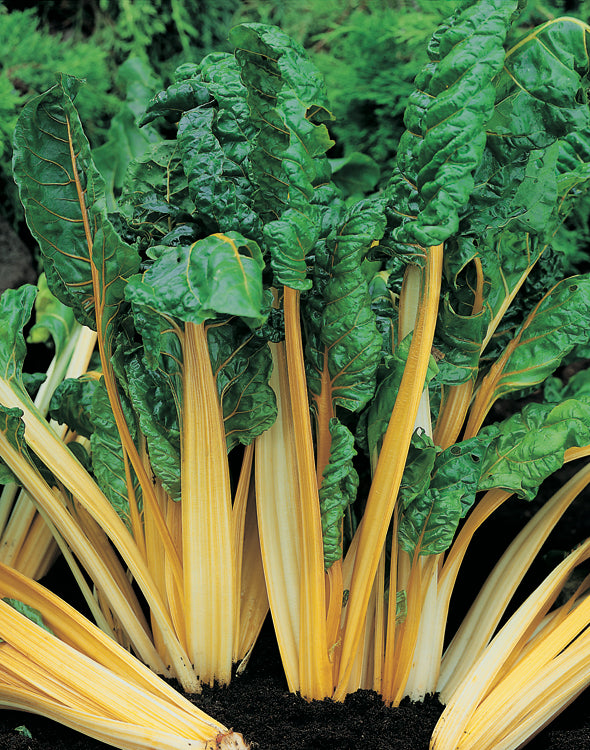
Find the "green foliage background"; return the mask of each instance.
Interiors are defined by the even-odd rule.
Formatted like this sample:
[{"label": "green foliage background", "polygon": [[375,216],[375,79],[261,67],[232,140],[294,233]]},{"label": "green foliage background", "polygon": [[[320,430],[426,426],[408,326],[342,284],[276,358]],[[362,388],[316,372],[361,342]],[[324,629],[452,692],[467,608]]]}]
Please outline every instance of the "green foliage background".
[{"label": "green foliage background", "polygon": [[[137,154],[152,137],[147,129],[140,133],[134,126],[134,119],[150,96],[170,83],[175,68],[182,62],[197,62],[213,50],[229,50],[228,35],[232,26],[245,20],[276,24],[305,47],[326,80],[331,108],[336,118],[330,129],[337,145],[328,156],[341,159],[361,150],[378,164],[363,163],[355,173],[361,191],[374,184],[383,185],[389,177],[399,138],[404,129],[402,115],[415,75],[426,60],[426,45],[435,27],[459,4],[454,0],[194,0],[46,0],[22,11],[16,2],[0,3],[0,154],[0,215],[17,225],[22,216],[11,176],[11,137],[18,114],[28,99],[54,85],[56,72],[70,73],[87,81],[76,99],[78,108],[93,147],[102,146],[103,163],[113,165],[107,179],[116,191],[120,173],[129,157]],[[517,35],[554,16],[569,14],[590,21],[590,0],[530,0],[520,19]],[[556,239],[556,247],[569,268],[578,268],[589,233],[587,219],[589,205],[582,204]]]}]

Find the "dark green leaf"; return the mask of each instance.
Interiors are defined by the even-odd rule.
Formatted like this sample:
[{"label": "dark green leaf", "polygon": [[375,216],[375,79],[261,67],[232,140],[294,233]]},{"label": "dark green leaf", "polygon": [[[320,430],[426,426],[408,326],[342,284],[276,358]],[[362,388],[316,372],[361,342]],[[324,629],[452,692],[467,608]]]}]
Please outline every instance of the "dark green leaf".
[{"label": "dark green leaf", "polygon": [[342,520],[346,509],[355,499],[359,481],[357,473],[353,466],[353,458],[356,454],[353,436],[348,429],[336,419],[331,419],[330,424],[331,445],[329,461],[324,470],[321,486],[319,492],[323,539],[324,555],[324,566],[326,570],[335,562],[342,557]]},{"label": "dark green leaf", "polygon": [[106,341],[110,341],[116,316],[123,299],[126,278],[139,269],[139,258],[134,250],[119,237],[107,215],[105,185],[93,162],[88,142],[82,129],[73,100],[81,81],[62,75],[58,84],[44,94],[30,101],[24,108],[15,131],[13,168],[30,229],[38,241],[44,260],[44,268],[50,289],[63,303],[72,308],[79,322],[99,331]]}]

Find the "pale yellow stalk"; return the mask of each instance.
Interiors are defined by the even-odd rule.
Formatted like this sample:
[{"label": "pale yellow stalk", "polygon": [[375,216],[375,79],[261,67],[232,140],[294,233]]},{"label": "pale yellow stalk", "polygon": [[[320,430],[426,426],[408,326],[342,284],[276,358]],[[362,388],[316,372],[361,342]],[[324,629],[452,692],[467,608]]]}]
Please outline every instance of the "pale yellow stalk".
[{"label": "pale yellow stalk", "polygon": [[300,550],[301,577],[299,663],[300,686],[301,694],[308,699],[321,699],[331,696],[333,685],[332,670],[328,654],[322,532],[318,490],[302,344],[299,298],[299,292],[288,287],[284,287],[285,343],[289,388],[291,395],[291,416],[294,427],[296,470],[299,481],[301,527]]},{"label": "pale yellow stalk", "polygon": [[273,425],[256,439],[255,450],[255,473],[257,510],[261,552],[265,575],[268,597],[283,666],[290,692],[300,691],[299,660],[300,624],[300,598],[301,560],[300,541],[302,533],[301,515],[298,508],[300,494],[296,462],[294,428],[291,416],[290,396],[284,343],[270,343],[273,360],[273,369],[269,382],[277,397],[277,418]]},{"label": "pale yellow stalk", "polygon": [[451,696],[470,667],[484,650],[521,581],[549,534],[568,507],[590,481],[590,464],[588,464],[566,483],[533,517],[511,543],[480,590],[474,602],[444,654],[437,689],[444,696]]},{"label": "pale yellow stalk", "polygon": [[488,694],[498,684],[498,678],[502,671],[515,662],[520,651],[525,645],[555,599],[574,567],[582,562],[590,556],[590,540],[588,540],[561,562],[533,593],[527,599],[497,634],[480,657],[476,661],[461,683],[448,698],[447,705],[436,726],[431,740],[431,750],[455,750],[472,720],[478,706]]},{"label": "pale yellow stalk", "polygon": [[381,551],[395,504],[426,378],[438,308],[442,267],[443,245],[429,248],[426,258],[418,316],[403,377],[383,444],[365,510],[351,587],[343,642],[340,672],[340,680],[335,692],[335,699],[344,700],[345,688],[361,635],[366,610]]},{"label": "pale yellow stalk", "polygon": [[236,610],[234,581],[231,490],[224,424],[211,365],[204,324],[186,323],[183,341],[183,387],[181,451],[182,541],[186,633],[190,656],[200,680],[213,685],[216,680],[224,684],[230,682]]}]

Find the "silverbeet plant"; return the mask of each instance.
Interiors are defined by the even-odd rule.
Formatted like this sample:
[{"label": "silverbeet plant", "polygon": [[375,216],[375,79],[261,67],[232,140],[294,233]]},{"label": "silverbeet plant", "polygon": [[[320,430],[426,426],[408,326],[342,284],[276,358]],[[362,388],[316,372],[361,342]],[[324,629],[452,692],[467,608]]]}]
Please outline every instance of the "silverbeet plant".
[{"label": "silverbeet plant", "polygon": [[[408,106],[395,169],[385,191],[358,202],[338,189],[330,169],[330,110],[322,81],[300,47],[274,26],[244,23],[231,31],[234,54],[215,54],[177,69],[174,82],[150,101],[141,122],[162,135],[130,167],[116,204],[93,161],[74,103],[81,82],[67,75],[24,109],[14,137],[14,171],[30,229],[40,245],[51,302],[38,305],[37,324],[57,345],[48,379],[33,402],[23,375],[24,337],[38,290],[29,285],[1,296],[0,367],[1,532],[11,554],[0,569],[0,704],[46,714],[121,748],[245,747],[242,738],[195,709],[155,675],[174,676],[187,692],[230,679],[234,663],[242,670],[270,607],[289,688],[307,699],[343,698],[359,688],[376,689],[390,705],[438,691],[446,706],[430,743],[434,750],[519,748],[588,685],[590,602],[585,579],[566,600],[554,604],[573,570],[590,556],[590,539],[570,553],[500,627],[515,590],[548,534],[590,478],[586,465],[548,502],[506,550],[445,650],[448,607],[460,564],[476,530],[510,496],[532,500],[541,482],[565,462],[590,454],[590,387],[584,370],[565,387],[551,375],[574,347],[587,341],[590,275],[561,278],[552,239],[590,180],[590,112],[586,98],[589,27],[573,17],[551,20],[506,49],[506,37],[523,4],[519,1],[466,0],[434,34]],[[65,553],[96,620],[97,627],[31,579],[40,576],[55,555],[54,543]],[[542,387],[545,397],[500,422],[489,414],[497,398]]]}]

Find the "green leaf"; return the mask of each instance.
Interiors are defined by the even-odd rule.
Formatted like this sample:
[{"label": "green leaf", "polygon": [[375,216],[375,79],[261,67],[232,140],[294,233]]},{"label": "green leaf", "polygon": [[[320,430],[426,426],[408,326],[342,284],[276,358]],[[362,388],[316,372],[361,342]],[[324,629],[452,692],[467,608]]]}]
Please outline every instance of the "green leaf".
[{"label": "green leaf", "polygon": [[[91,455],[93,472],[101,489],[126,525],[130,527],[130,522],[127,477],[125,469],[127,465],[131,482],[139,505],[141,500],[140,490],[137,480],[129,463],[124,461],[121,440],[110,404],[104,380],[101,379],[94,390],[91,407],[93,429],[91,437]],[[121,395],[121,401],[132,438],[135,438],[135,422],[126,399]]]},{"label": "green leaf", "polygon": [[463,3],[461,8],[434,33],[428,52],[431,60],[416,78],[416,90],[409,98],[405,116],[406,131],[400,140],[396,168],[389,185],[392,238],[396,249],[412,252],[415,244],[424,247],[441,243],[458,231],[459,211],[468,200],[474,186],[473,172],[481,162],[486,142],[485,126],[493,111],[495,92],[493,79],[501,71],[505,55],[503,45],[517,2],[496,3],[491,0]]},{"label": "green leaf", "polygon": [[149,369],[139,351],[127,354],[124,358],[124,365],[126,376],[125,386],[132,405],[137,415],[142,434],[146,438],[151,467],[160,480],[163,486],[173,500],[180,500],[181,485],[180,432],[178,413],[172,377],[162,369]]},{"label": "green leaf", "polygon": [[[439,554],[447,549],[453,541],[459,522],[463,518],[474,502],[484,462],[483,458],[486,452],[487,441],[479,436],[451,446],[437,455],[433,462],[431,479],[428,488],[423,492],[424,479],[418,479],[420,489],[409,503],[406,502],[399,523],[398,538],[401,547],[412,556],[418,550],[419,555]],[[411,465],[404,471],[404,479],[409,468],[408,477],[415,482]],[[435,449],[432,444],[423,451],[427,455]]]},{"label": "green leaf", "polygon": [[0,297],[0,377],[7,382],[21,395],[26,395],[26,391],[22,383],[22,373],[23,363],[26,353],[26,345],[22,331],[24,327],[29,321],[37,291],[33,285],[24,285],[17,289],[6,289]]},{"label": "green leaf", "polygon": [[[375,395],[359,420],[358,437],[362,445],[366,443],[368,452],[371,457],[375,457],[380,449],[381,442],[386,432],[393,409],[403,374],[411,343],[411,334],[409,334],[397,346],[393,356],[388,359],[387,366],[384,370],[384,376],[377,388]],[[436,374],[439,369],[431,356],[425,383],[425,387]]]},{"label": "green leaf", "polygon": [[587,322],[590,316],[590,275],[581,275],[562,280],[545,296],[523,324],[514,339],[515,346],[503,367],[494,392],[494,398],[498,398],[510,392],[539,384],[556,369],[564,357],[577,344],[586,342],[588,338]]},{"label": "green leaf", "polygon": [[531,142],[542,149],[554,141],[555,135],[586,128],[590,120],[587,101],[579,96],[590,65],[588,53],[589,26],[576,18],[565,17],[551,20],[535,29],[522,39],[507,53],[504,68],[496,83],[497,103],[488,127],[494,139],[494,148],[500,151],[504,148],[530,149]]},{"label": "green leaf", "polygon": [[138,305],[154,309],[182,321],[199,324],[220,314],[227,314],[240,316],[253,326],[262,325],[268,314],[263,308],[262,272],[264,264],[260,250],[255,243],[234,232],[224,235],[212,235],[191,245],[167,248],[142,277],[136,276],[129,281],[126,293],[127,299]]},{"label": "green leaf", "polygon": [[371,192],[375,189],[380,176],[380,168],[376,161],[366,154],[359,152],[353,152],[344,157],[329,160],[334,183],[339,187],[346,198],[359,200],[364,195]]},{"label": "green leaf", "polygon": [[362,265],[364,257],[373,241],[380,238],[384,229],[384,217],[374,204],[362,202],[351,208],[340,223],[333,228],[325,244],[316,246],[313,291],[303,302],[303,316],[307,323],[307,373],[310,392],[319,398],[322,390],[322,373],[327,366],[331,403],[354,412],[363,407],[374,394],[377,367],[380,360],[381,337],[371,305],[368,282]]},{"label": "green leaf", "polygon": [[[0,432],[5,435],[11,447],[18,452],[28,456],[28,452],[25,444],[24,435],[25,428],[21,418],[24,412],[18,408],[10,408],[0,403]],[[15,483],[20,484],[19,480],[2,460],[0,455],[0,484],[4,484]]]},{"label": "green leaf", "polygon": [[264,230],[265,248],[270,251],[272,267],[278,283],[300,290],[308,289],[312,283],[306,278],[305,255],[314,245],[318,235],[317,214],[311,205],[315,185],[326,181],[330,168],[324,154],[332,144],[324,122],[330,119],[323,82],[302,48],[278,28],[261,24],[243,24],[231,30],[230,39],[236,48],[235,54],[242,71],[242,80],[247,90],[252,121],[259,131],[250,156],[252,178],[257,186],[256,209],[266,225]]},{"label": "green leaf", "polygon": [[83,375],[79,378],[67,378],[57,387],[52,397],[49,408],[49,415],[51,419],[55,419],[58,423],[66,424],[71,430],[86,438],[90,438],[94,430],[92,418],[92,400],[99,382],[95,377]]},{"label": "green leaf", "polygon": [[230,320],[227,324],[210,326],[207,331],[207,336],[212,368],[215,377],[223,415],[228,453],[238,443],[246,445],[272,425],[276,418],[277,411],[275,393],[268,383],[272,366],[271,353],[266,341],[256,336],[245,326],[239,326],[235,320]]},{"label": "green leaf", "polygon": [[48,286],[58,299],[72,308],[79,322],[98,331],[108,345],[113,331],[114,322],[123,300],[125,280],[139,269],[139,258],[134,250],[119,237],[107,215],[105,185],[93,162],[89,145],[72,102],[81,81],[68,76],[61,76],[58,84],[44,94],[30,101],[24,108],[15,131],[13,168],[29,226],[41,249]]},{"label": "green leaf", "polygon": [[198,224],[191,217],[194,207],[189,195],[188,182],[182,166],[182,157],[176,140],[167,140],[153,145],[144,152],[143,156],[130,164],[124,181],[119,207],[127,220],[131,229],[137,236],[141,247],[148,247],[153,244],[176,244],[180,239],[185,242],[194,240],[199,234]]},{"label": "green leaf", "polygon": [[353,458],[356,454],[353,435],[348,429],[333,417],[329,426],[331,438],[330,458],[323,472],[323,476],[319,493],[323,540],[324,556],[324,567],[327,571],[332,564],[342,557],[342,521],[346,509],[355,499],[359,481],[357,473],[353,466]]},{"label": "green leaf", "polygon": [[525,406],[523,410],[501,423],[482,428],[477,436],[490,442],[483,460],[479,491],[500,488],[511,491],[528,500],[533,499],[541,482],[562,466],[566,448],[590,445],[590,405],[574,398],[557,405],[532,403]]},{"label": "green leaf", "polygon": [[145,102],[149,99],[155,83],[152,71],[146,61],[137,57],[128,57],[118,69],[116,83],[125,91],[125,99],[111,121],[106,136],[105,143],[92,152],[97,167],[105,181],[107,188],[107,203],[109,210],[115,210],[116,206],[115,194],[121,190],[126,172],[130,162],[142,156],[149,144],[158,142],[162,139],[154,127],[139,128],[138,116],[143,110]]},{"label": "green leaf", "polygon": [[35,310],[36,316],[35,323],[30,329],[27,341],[31,343],[46,343],[51,337],[55,346],[55,356],[59,357],[73,331],[75,323],[71,309],[62,303],[52,294],[47,285],[45,274],[41,274],[38,281],[38,291],[35,303]]}]

